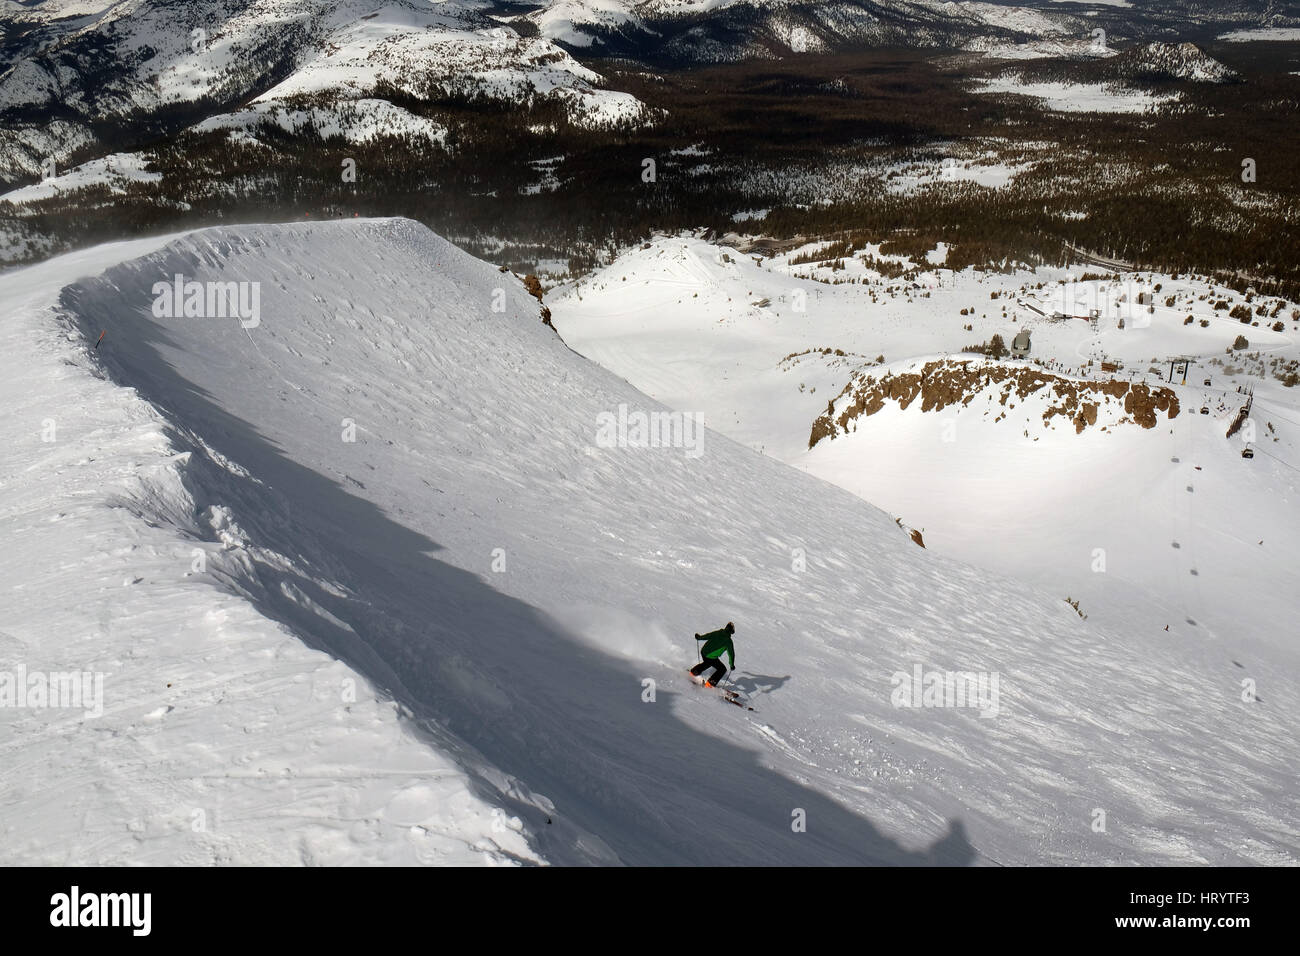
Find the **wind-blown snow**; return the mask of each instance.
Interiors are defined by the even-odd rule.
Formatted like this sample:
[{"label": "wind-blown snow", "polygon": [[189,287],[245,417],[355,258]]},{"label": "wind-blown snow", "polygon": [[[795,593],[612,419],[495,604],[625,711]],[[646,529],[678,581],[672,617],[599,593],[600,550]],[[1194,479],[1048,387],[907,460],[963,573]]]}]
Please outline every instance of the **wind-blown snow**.
[{"label": "wind-blown snow", "polygon": [[[464,770],[399,723],[397,709],[354,670],[303,643],[301,634],[266,617],[264,600],[324,613],[294,578],[295,556],[262,552],[247,534],[272,515],[236,514],[229,507],[242,484],[271,493],[241,469],[130,390],[107,381],[78,329],[57,322],[50,305],[66,283],[167,246],[166,238],[112,244],[0,276],[10,313],[3,332],[4,463],[0,562],[6,587],[0,643],[0,751],[9,770],[0,815],[6,862],[31,864],[472,864],[536,859],[518,832],[520,822],[478,798]],[[101,675],[101,708],[17,707],[5,678],[72,671]],[[260,586],[249,571],[272,564],[280,572]],[[110,334],[101,348],[130,347]]]},{"label": "wind-blown snow", "polygon": [[[4,797],[5,842],[18,860],[80,860],[355,861],[421,858],[429,845],[451,858],[641,863],[1294,862],[1297,832],[1288,808],[1296,759],[1294,657],[1083,620],[1058,595],[918,549],[886,515],[846,492],[707,430],[664,448],[602,438],[606,417],[665,410],[626,382],[576,355],[544,324],[522,284],[406,220],[353,221],[212,230],[90,253],[0,277],[0,292],[18,305],[3,355],[12,394],[5,512],[7,605],[5,665],[92,666],[106,673],[103,721],[5,710],[4,757],[33,775]],[[690,331],[694,308],[661,311],[631,281],[620,291],[629,344],[677,328],[682,352],[723,384],[738,364],[724,333],[763,336],[763,310],[713,317],[720,337]],[[154,284],[178,274],[199,282],[260,282],[260,322],[153,316]],[[997,674],[1000,692],[979,708],[895,706],[893,675],[913,669]],[[695,653],[692,633],[737,622],[739,679],[756,711],[736,709],[683,679]],[[688,258],[663,265],[685,299],[725,265]],[[189,830],[190,810],[220,795],[225,813],[205,835]],[[394,695],[423,742],[406,735],[370,687]],[[1262,703],[1241,700],[1238,676],[1258,678]],[[339,682],[356,675],[359,704],[341,700]],[[40,442],[43,418],[60,423],[57,441]],[[1093,808],[1107,809],[1107,832],[1093,832]]]}]

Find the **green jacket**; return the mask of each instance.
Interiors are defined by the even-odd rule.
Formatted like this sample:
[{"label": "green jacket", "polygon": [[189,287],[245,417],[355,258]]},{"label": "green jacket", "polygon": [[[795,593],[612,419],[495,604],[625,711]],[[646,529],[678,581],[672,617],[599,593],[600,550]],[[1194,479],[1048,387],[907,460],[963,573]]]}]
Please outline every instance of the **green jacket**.
[{"label": "green jacket", "polygon": [[729,666],[734,670],[734,647],[731,636],[725,628],[703,635],[698,635],[697,640],[706,641],[702,649],[702,654],[705,659],[716,659],[727,653],[729,660]]}]

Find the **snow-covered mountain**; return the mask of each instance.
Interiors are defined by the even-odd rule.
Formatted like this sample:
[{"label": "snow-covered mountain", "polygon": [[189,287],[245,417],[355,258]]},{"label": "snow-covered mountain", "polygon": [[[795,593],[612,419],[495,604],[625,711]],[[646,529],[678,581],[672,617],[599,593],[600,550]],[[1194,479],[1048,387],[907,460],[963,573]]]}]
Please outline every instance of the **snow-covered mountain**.
[{"label": "snow-covered mountain", "polygon": [[[0,755],[25,771],[1,796],[0,831],[11,862],[269,862],[453,861],[583,863],[1295,863],[1296,647],[1248,633],[1163,632],[1138,592],[1111,594],[1111,610],[1082,617],[1059,593],[920,548],[888,515],[853,494],[722,436],[735,423],[670,411],[565,346],[522,282],[404,219],[214,229],[91,250],[0,275],[0,293],[10,305],[0,384],[6,391],[2,576],[7,585],[0,672],[101,674],[102,715],[49,707],[0,707]],[[715,317],[716,336],[688,331],[692,310],[655,308],[667,285],[619,280],[613,322],[656,316],[653,326],[623,336],[627,357],[673,324],[720,396],[776,316],[758,303]],[[736,621],[738,681],[754,710],[734,707],[684,679],[698,632]],[[703,260],[681,263],[678,299],[725,272],[725,289],[767,294],[745,263]],[[830,387],[786,397],[790,422],[832,398]],[[644,375],[684,382],[687,369],[654,361]]]},{"label": "snow-covered mountain", "polygon": [[981,44],[1009,48],[1028,43],[1096,46],[1095,30],[1121,37],[1166,37],[1172,33],[1220,27],[1224,24],[1288,26],[1300,24],[1300,4],[1275,0],[1227,0],[1223,3],[1176,3],[1169,0],[1137,0],[1121,3],[1059,2],[1055,0],[816,0],[541,0],[532,11],[515,17],[534,25],[540,34],[572,48],[674,60],[723,62],[754,57],[783,56],[871,45],[927,46]]},{"label": "snow-covered mountain", "polygon": [[574,47],[690,61],[715,62],[826,51],[857,45],[934,46],[952,44],[991,33],[1022,38],[1086,33],[1084,22],[1059,10],[1033,10],[1029,5],[1007,6],[991,3],[932,0],[834,0],[827,2],[792,0],[552,0],[525,17],[545,36]]},{"label": "snow-covered mountain", "polygon": [[1232,81],[1239,76],[1236,72],[1215,59],[1190,42],[1174,43],[1155,42],[1139,45],[1124,51],[1107,64],[1115,77],[1125,79],[1188,80],[1196,82],[1223,83]]},{"label": "snow-covered mountain", "polygon": [[10,42],[15,58],[0,76],[0,182],[38,171],[49,158],[61,165],[78,151],[152,131],[158,133],[204,122],[209,127],[243,129],[260,122],[310,124],[325,132],[372,127],[398,132],[423,123],[384,98],[395,95],[422,100],[461,99],[505,102],[525,108],[536,98],[553,99],[579,124],[597,126],[639,122],[644,108],[631,96],[601,88],[602,79],[543,37],[523,37],[487,15],[482,0],[200,0],[124,0],[109,6],[5,9],[0,15],[23,40]]},{"label": "snow-covered mountain", "polygon": [[[1194,43],[1156,41],[1131,45],[1122,50],[1091,40],[1054,40],[1009,44],[983,39],[968,44],[967,50],[980,53],[991,60],[1048,60],[1057,61],[1046,68],[1064,77],[1072,77],[1077,80],[1095,80],[1127,86],[1181,80],[1206,83],[1228,83],[1239,79],[1239,74],[1203,51]],[[1003,74],[1015,83],[1025,82],[1017,73],[1018,63]],[[1070,70],[1060,61],[1075,61],[1086,65],[1082,70]]]},{"label": "snow-covered mountain", "polygon": [[[0,185],[15,185],[40,173],[61,172],[71,163],[158,142],[190,127],[256,138],[259,127],[342,136],[353,143],[392,134],[445,144],[446,127],[426,113],[440,104],[490,103],[518,111],[521,125],[538,103],[556,106],[580,128],[634,128],[655,121],[655,113],[628,93],[608,88],[602,76],[574,56],[627,57],[670,65],[792,56],[873,46],[964,47],[1020,57],[1045,51],[1107,50],[1095,37],[1166,40],[1188,29],[1300,25],[1292,5],[1247,3],[1210,13],[1161,3],[1127,5],[905,0],[554,0],[528,5],[480,0],[96,0],[27,4],[5,0],[0,10]],[[1183,78],[1222,80],[1227,68],[1166,41],[1134,54],[1134,70]]]}]

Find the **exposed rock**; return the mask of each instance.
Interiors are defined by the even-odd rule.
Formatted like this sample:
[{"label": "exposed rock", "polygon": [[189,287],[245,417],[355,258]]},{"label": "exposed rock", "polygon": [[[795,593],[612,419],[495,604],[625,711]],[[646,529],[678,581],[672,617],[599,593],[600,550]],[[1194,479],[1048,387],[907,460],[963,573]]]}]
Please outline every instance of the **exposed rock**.
[{"label": "exposed rock", "polygon": [[542,322],[549,327],[554,328],[551,319],[551,313],[549,309],[544,303],[543,299],[544,293],[540,282],[536,275],[530,274],[523,277],[523,283],[527,292],[536,298],[542,304],[540,312]]},{"label": "exposed rock", "polygon": [[[1117,423],[1131,422],[1148,429],[1155,427],[1160,411],[1172,420],[1179,412],[1179,402],[1173,390],[1117,380],[1094,382],[1065,378],[1032,366],[953,360],[928,361],[919,371],[899,374],[887,373],[880,378],[859,371],[812,426],[809,444],[810,449],[823,439],[850,432],[852,424],[861,416],[875,414],[892,401],[904,410],[919,398],[922,412],[939,411],[952,406],[968,406],[978,394],[995,388],[1000,406],[1014,409],[1013,397],[1019,400],[1041,393],[1051,401],[1043,413],[1045,426],[1058,414],[1073,422],[1077,434],[1098,423],[1102,406],[1121,405],[1124,415]],[[1005,410],[993,420],[1000,421],[1007,416]]]}]

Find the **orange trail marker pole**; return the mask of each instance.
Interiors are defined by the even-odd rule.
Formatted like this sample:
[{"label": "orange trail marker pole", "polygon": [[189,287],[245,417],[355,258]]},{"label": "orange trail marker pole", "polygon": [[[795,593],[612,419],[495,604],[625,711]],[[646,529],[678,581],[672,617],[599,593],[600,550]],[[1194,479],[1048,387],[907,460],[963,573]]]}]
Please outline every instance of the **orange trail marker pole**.
[{"label": "orange trail marker pole", "polygon": [[102,330],[100,335],[95,344],[94,350],[97,350],[104,337],[106,333],[106,330]]}]

